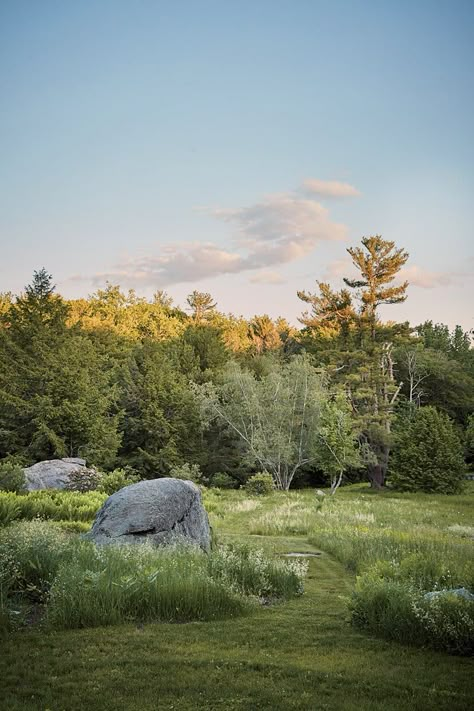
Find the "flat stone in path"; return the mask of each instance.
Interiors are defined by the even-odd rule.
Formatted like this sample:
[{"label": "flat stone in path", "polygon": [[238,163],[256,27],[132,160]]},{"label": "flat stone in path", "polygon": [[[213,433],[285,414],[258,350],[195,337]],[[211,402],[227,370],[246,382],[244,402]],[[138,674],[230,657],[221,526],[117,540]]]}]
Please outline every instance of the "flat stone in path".
[{"label": "flat stone in path", "polygon": [[290,553],[285,553],[284,552],[283,557],[305,557],[303,558],[312,557],[317,557],[321,556],[321,552],[288,552]]}]

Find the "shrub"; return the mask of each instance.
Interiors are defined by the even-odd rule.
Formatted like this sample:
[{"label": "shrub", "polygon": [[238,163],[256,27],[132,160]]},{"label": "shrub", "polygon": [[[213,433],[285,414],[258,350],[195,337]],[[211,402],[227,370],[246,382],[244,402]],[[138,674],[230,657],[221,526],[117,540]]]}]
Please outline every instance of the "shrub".
[{"label": "shrub", "polygon": [[117,491],[125,487],[138,482],[140,478],[136,472],[131,468],[126,467],[116,469],[109,473],[103,474],[97,489],[99,491],[111,495]]},{"label": "shrub", "polygon": [[98,490],[103,475],[95,469],[87,468],[83,468],[79,468],[70,473],[68,482],[65,488],[66,491],[70,491],[83,493]]},{"label": "shrub", "polygon": [[395,488],[406,491],[438,492],[449,494],[458,492],[461,488],[465,470],[462,445],[451,421],[446,414],[439,412],[433,407],[423,407],[418,409],[414,417],[398,435],[396,446],[391,457],[389,474],[390,482]]},{"label": "shrub", "polygon": [[274,484],[271,474],[264,472],[260,472],[250,477],[245,484],[245,488],[247,492],[253,495],[267,495],[273,492]]},{"label": "shrub", "polygon": [[33,522],[17,522],[0,532],[0,595],[6,596],[14,594],[19,594],[33,601],[42,601],[49,590],[60,564],[71,552],[72,541],[67,535],[44,522],[35,521]]},{"label": "shrub", "polygon": [[212,476],[210,484],[213,487],[223,489],[234,489],[238,487],[238,482],[226,473],[218,472],[213,475]]},{"label": "shrub", "polygon": [[0,491],[17,492],[24,490],[25,486],[25,475],[23,469],[20,465],[13,462],[8,461],[0,463]]},{"label": "shrub", "polygon": [[400,642],[427,645],[456,654],[468,655],[474,653],[474,603],[448,592],[427,600],[422,592],[406,582],[392,580],[381,577],[374,570],[359,577],[350,604],[353,623],[383,637]]},{"label": "shrub", "polygon": [[184,464],[175,466],[170,469],[169,476],[173,478],[192,481],[197,484],[202,482],[203,475],[198,464],[192,464],[186,463]]},{"label": "shrub", "polygon": [[303,560],[292,560],[284,561],[276,559],[268,559],[263,550],[244,546],[229,545],[220,547],[209,557],[209,567],[212,577],[225,583],[238,592],[245,595],[251,595],[261,598],[289,598],[303,593],[303,583],[308,567],[308,562]]}]

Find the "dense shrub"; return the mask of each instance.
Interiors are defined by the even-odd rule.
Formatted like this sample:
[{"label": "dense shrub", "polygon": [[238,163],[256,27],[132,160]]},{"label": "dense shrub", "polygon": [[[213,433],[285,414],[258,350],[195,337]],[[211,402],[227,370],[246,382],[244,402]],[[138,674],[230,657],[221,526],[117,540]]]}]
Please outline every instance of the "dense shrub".
[{"label": "dense shrub", "polygon": [[451,421],[446,414],[439,412],[434,407],[423,407],[418,409],[413,417],[398,435],[397,442],[390,461],[389,480],[395,488],[406,491],[414,491],[437,492],[449,494],[458,492],[461,488],[465,470],[463,455],[463,447]]},{"label": "dense shrub", "polygon": [[217,472],[212,475],[210,485],[213,487],[223,489],[235,489],[238,487],[238,483],[231,476],[226,473],[221,472]]},{"label": "dense shrub", "polygon": [[72,541],[66,534],[44,522],[36,521],[32,522],[17,522],[0,532],[0,593],[3,597],[20,594],[33,601],[43,601],[53,581],[61,562],[72,553]]},{"label": "dense shrub", "polygon": [[170,469],[169,476],[173,478],[192,481],[197,484],[202,482],[202,473],[198,464],[192,464],[186,463],[184,464],[175,466]]},{"label": "dense shrub", "polygon": [[253,495],[266,495],[271,493],[274,488],[274,483],[271,474],[264,472],[260,472],[250,477],[245,484],[245,488],[247,492]]},{"label": "dense shrub", "polygon": [[13,462],[0,462],[0,491],[15,492],[22,491],[25,487],[25,475],[23,469],[20,465]]},{"label": "dense shrub", "polygon": [[350,604],[353,624],[363,627],[386,638],[405,643],[424,644],[453,653],[468,655],[474,653],[474,602],[449,592],[444,593],[430,599],[417,587],[399,578],[395,579],[380,575],[380,571],[375,568],[358,579]]},{"label": "dense shrub", "polygon": [[99,485],[97,489],[99,491],[111,495],[124,487],[139,482],[140,478],[136,472],[132,468],[127,467],[116,469],[109,473],[102,475]]},{"label": "dense shrub", "polygon": [[101,482],[103,475],[98,471],[94,469],[84,467],[73,471],[69,475],[67,484],[65,488],[66,491],[70,491],[83,493],[97,490]]}]

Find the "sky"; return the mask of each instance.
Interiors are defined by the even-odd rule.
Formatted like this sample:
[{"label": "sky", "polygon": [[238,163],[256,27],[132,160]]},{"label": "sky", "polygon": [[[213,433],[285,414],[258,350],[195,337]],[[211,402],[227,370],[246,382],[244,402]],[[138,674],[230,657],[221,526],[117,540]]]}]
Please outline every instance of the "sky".
[{"label": "sky", "polygon": [[352,269],[346,248],[358,244],[363,236],[380,234],[411,254],[401,276],[410,282],[407,302],[383,308],[383,318],[420,323],[426,319],[473,328],[474,71],[474,2],[470,0],[165,0],[0,0],[0,291],[20,292],[39,267],[51,271],[59,292],[69,298],[89,295],[109,281],[148,297],[163,288],[181,305],[192,290],[210,291],[222,311],[251,316],[258,313],[287,317],[294,325],[304,308],[296,290],[315,291],[317,279],[339,288]]}]

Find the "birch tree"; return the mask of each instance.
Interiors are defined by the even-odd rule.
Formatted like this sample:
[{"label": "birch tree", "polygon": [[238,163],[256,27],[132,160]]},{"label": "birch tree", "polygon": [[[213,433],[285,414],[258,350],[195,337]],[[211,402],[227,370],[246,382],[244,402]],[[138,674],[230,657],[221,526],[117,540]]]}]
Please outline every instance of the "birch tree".
[{"label": "birch tree", "polygon": [[306,356],[296,356],[290,362],[275,366],[270,373],[259,379],[252,373],[242,369],[234,362],[226,368],[217,386],[209,383],[198,388],[203,410],[204,419],[211,423],[216,418],[223,422],[240,437],[245,446],[245,457],[250,466],[256,465],[272,474],[276,488],[287,491],[300,467],[318,462],[327,448],[324,439],[329,422],[328,418],[324,419],[325,409],[330,397],[325,379],[310,363]]}]

